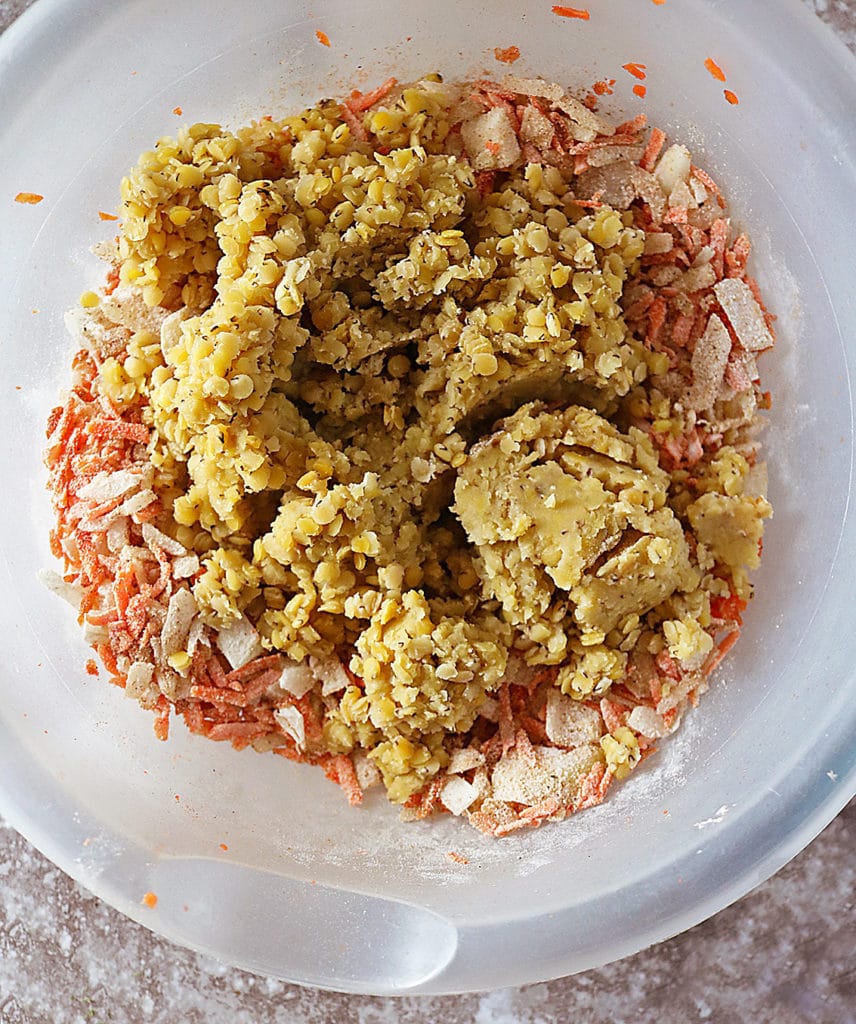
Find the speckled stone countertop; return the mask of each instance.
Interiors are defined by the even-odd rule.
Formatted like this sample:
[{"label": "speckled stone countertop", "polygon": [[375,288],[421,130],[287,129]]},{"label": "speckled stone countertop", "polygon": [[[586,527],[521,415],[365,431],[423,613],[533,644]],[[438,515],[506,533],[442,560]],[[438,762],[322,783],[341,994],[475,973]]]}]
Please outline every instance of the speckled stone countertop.
[{"label": "speckled stone countertop", "polygon": [[[367,1024],[590,1024],[695,1024],[856,1024],[856,799],[800,856],[750,895],[687,933],[605,968],[548,983],[469,996],[390,999],[348,996],[305,989],[235,970],[161,940],[86,893],[0,820],[0,1024]],[[856,0],[804,0],[809,5],[856,53]],[[0,32],[29,5],[28,0],[0,0]]]}]

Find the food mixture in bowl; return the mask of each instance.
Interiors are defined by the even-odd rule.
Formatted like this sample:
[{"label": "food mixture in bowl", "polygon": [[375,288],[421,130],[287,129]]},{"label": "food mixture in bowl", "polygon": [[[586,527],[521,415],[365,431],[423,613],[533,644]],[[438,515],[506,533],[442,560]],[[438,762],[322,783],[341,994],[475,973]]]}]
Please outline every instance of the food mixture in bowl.
[{"label": "food mixture in bowl", "polygon": [[165,739],[172,714],[201,735],[319,765],[356,804],[377,783],[410,820],[446,810],[497,836],[596,804],[675,728],[738,635],[768,514],[757,437],[758,410],[770,404],[759,385],[756,355],[773,345],[772,321],[746,268],[750,241],[733,230],[718,184],[641,115],[616,127],[561,88],[533,78],[448,84],[435,74],[407,87],[394,82],[278,120],[267,117],[234,132],[199,123],[157,143],[121,183],[120,236],[100,253],[111,265],[103,291],[86,293],[69,322],[79,341],[71,392],[49,419],[47,460],[56,515],[51,547],[66,569],[50,582],[71,598],[110,678],[155,715],[155,732]]}]

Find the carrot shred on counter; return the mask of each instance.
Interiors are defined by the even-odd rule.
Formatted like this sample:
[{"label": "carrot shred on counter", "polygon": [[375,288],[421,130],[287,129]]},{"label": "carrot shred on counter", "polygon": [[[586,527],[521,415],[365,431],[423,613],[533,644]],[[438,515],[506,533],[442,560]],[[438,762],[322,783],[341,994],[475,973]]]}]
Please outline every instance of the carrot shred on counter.
[{"label": "carrot shred on counter", "polygon": [[142,904],[150,909],[154,909],[157,905],[158,899],[157,895],[153,892],[149,891],[144,894],[141,901]]},{"label": "carrot shred on counter", "polygon": [[99,211],[98,215],[100,220],[105,221],[116,221],[119,219],[117,215],[111,214],[103,211]]},{"label": "carrot shred on counter", "polygon": [[640,98],[644,98],[647,92],[647,87],[641,84],[637,84],[632,87],[632,92]]},{"label": "carrot shred on counter", "polygon": [[736,105],[739,103],[739,99],[733,91],[729,89],[725,89],[723,92],[724,96],[728,103],[732,105]]},{"label": "carrot shred on counter", "polygon": [[494,55],[496,60],[504,63],[511,64],[518,60],[521,55],[519,48],[514,44],[506,48],[502,48],[498,47],[494,48]]},{"label": "carrot shred on counter", "polygon": [[177,106],[173,109],[172,113],[178,116],[182,116],[183,112],[183,108],[181,106]]},{"label": "carrot shred on counter", "polygon": [[44,200],[44,196],[36,193],[28,192],[18,192],[15,197],[15,202],[22,204],[34,205],[39,203]]},{"label": "carrot shred on counter", "polygon": [[726,82],[726,76],[722,69],[713,58],[709,57],[704,61],[704,65],[708,72],[716,79],[721,82]]},{"label": "carrot shred on counter", "polygon": [[564,6],[554,5],[551,12],[561,17],[573,18],[586,21],[590,19],[590,12],[586,9],[580,9]]},{"label": "carrot shred on counter", "polygon": [[315,34],[317,39],[319,43],[327,47],[331,47],[331,43],[328,35],[324,31],[320,30],[316,30]]}]

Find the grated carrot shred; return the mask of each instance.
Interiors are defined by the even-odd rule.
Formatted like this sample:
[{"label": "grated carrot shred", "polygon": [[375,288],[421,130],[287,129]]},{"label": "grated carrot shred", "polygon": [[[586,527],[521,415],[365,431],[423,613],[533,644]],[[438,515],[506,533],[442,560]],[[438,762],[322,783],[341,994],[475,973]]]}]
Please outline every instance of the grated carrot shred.
[{"label": "grated carrot shred", "polygon": [[515,44],[505,48],[494,47],[494,55],[496,60],[503,63],[512,64],[520,58],[521,54],[519,49]]},{"label": "grated carrot shred", "polygon": [[375,89],[364,94],[356,90],[352,92],[350,97],[345,101],[348,108],[355,113],[360,113],[365,111],[385,97],[397,84],[397,78],[391,77]]},{"label": "grated carrot shred", "polygon": [[316,30],[315,34],[317,39],[319,43],[327,47],[331,47],[331,43],[328,35],[324,31],[320,30]]},{"label": "grated carrot shred", "polygon": [[14,201],[20,204],[35,205],[43,201],[44,196],[36,193],[28,192],[18,192],[14,198]]},{"label": "grated carrot shred", "polygon": [[608,95],[612,95],[614,87],[616,83],[616,79],[603,79],[594,83],[592,87],[593,91],[597,96]]},{"label": "grated carrot shred", "polygon": [[726,76],[722,69],[717,62],[710,57],[708,57],[704,62],[705,67],[712,77],[723,83],[726,81]]},{"label": "grated carrot shred", "polygon": [[169,732],[169,719],[171,704],[165,695],[161,694],[158,698],[156,707],[154,729],[156,737],[162,741],[167,741]]},{"label": "grated carrot shred", "polygon": [[634,77],[640,80],[644,80],[647,76],[647,66],[644,64],[636,62],[628,62],[621,67]]},{"label": "grated carrot shred", "polygon": [[586,21],[590,19],[590,12],[586,9],[580,9],[564,6],[554,5],[551,12],[561,17],[578,19]]},{"label": "grated carrot shred", "polygon": [[639,165],[643,170],[652,171],[666,138],[665,133],[660,129],[656,127],[652,129],[650,137],[639,163]]},{"label": "grated carrot shred", "polygon": [[723,94],[728,103],[732,105],[736,105],[739,103],[739,99],[733,91],[729,89],[724,89]]}]

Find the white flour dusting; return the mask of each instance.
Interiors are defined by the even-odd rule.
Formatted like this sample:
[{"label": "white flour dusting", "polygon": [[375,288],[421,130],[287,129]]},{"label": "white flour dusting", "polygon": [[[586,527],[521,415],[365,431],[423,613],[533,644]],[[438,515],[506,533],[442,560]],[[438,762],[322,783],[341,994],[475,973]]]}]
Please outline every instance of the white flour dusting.
[{"label": "white flour dusting", "polygon": [[694,823],[693,828],[702,829],[722,822],[726,815],[733,805],[724,804],[718,809],[712,817]]}]

